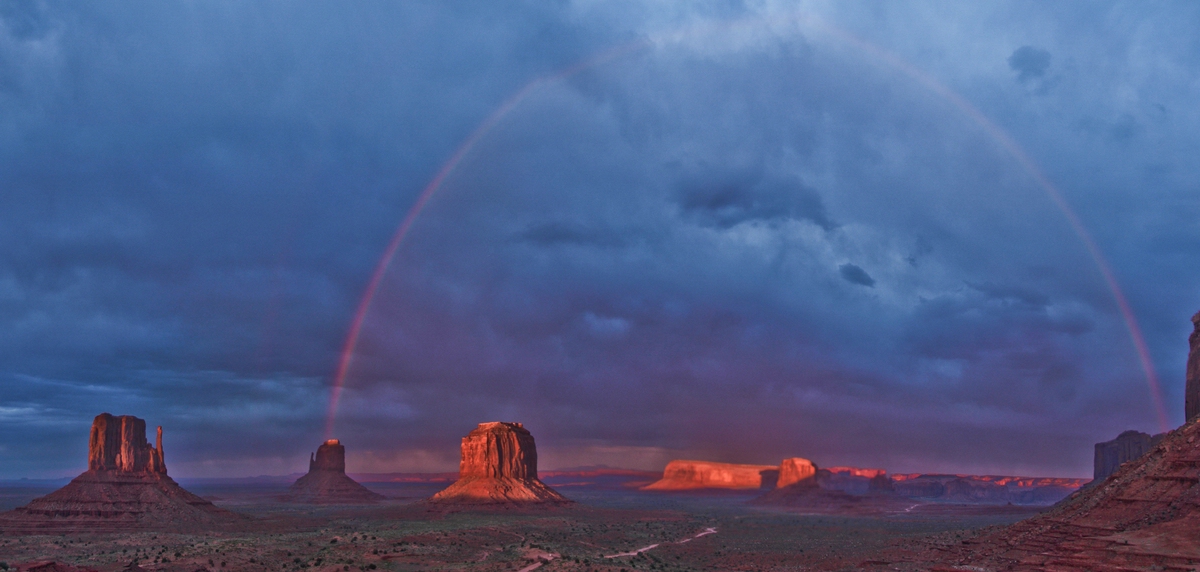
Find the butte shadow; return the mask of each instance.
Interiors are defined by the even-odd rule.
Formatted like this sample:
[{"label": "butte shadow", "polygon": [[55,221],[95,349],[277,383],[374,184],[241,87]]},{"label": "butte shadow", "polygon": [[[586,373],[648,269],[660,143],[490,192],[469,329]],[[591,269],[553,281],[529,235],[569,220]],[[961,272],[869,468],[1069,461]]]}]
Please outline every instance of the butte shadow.
[{"label": "butte shadow", "polygon": [[453,507],[457,506],[481,508],[546,507],[569,505],[574,503],[538,480],[536,447],[532,434],[519,423],[499,422],[482,423],[462,439],[461,448],[460,477],[456,482],[423,502],[427,506]]},{"label": "butte shadow", "polygon": [[215,529],[246,522],[247,517],[223,509],[181,487],[167,475],[162,446],[162,427],[157,430],[157,447],[147,443],[145,420],[132,416],[114,416],[104,412],[93,420],[89,442],[88,470],[60,489],[0,516],[0,531],[18,534],[36,534],[76,532],[107,532],[137,530],[187,531]]},{"label": "butte shadow", "polygon": [[323,504],[362,504],[378,502],[386,497],[368,489],[345,474],[345,447],[336,439],[331,439],[324,442],[310,458],[309,471],[292,485],[282,500],[300,503]]}]

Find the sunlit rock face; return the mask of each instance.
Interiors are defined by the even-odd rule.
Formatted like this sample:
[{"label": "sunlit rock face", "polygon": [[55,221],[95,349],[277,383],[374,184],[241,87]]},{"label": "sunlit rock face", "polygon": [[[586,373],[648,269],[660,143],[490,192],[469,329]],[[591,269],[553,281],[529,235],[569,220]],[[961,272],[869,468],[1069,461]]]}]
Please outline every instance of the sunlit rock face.
[{"label": "sunlit rock face", "polygon": [[294,483],[284,499],[294,502],[320,504],[351,504],[372,503],[386,498],[370,490],[345,475],[345,447],[336,439],[329,439],[319,446],[315,454],[310,455],[309,472]]},{"label": "sunlit rock face", "polygon": [[715,462],[688,460],[673,460],[666,466],[662,479],[644,487],[640,490],[661,491],[671,491],[701,489],[753,489],[774,488],[780,476],[780,467],[776,466],[720,463]]},{"label": "sunlit rock face", "polygon": [[785,459],[781,462],[777,484],[777,487],[784,487],[803,482],[817,487],[817,482],[815,478],[817,471],[817,466],[809,460],[797,457]]},{"label": "sunlit rock face", "polygon": [[145,435],[146,421],[132,416],[114,416],[104,412],[94,419],[89,438],[88,470],[60,489],[0,516],[0,531],[15,533],[61,533],[81,531],[170,530],[210,529],[239,521],[242,517],[218,507],[182,488],[168,476],[163,458],[162,427],[158,428],[156,446],[149,445]]},{"label": "sunlit rock face", "polygon": [[128,473],[166,473],[162,450],[162,426],[157,428],[157,446],[152,446],[147,442],[145,420],[132,416],[114,416],[106,412],[94,418],[89,441],[89,471],[114,471]]},{"label": "sunlit rock face", "polygon": [[482,423],[461,440],[460,479],[446,489],[431,497],[428,502],[438,504],[469,504],[492,505],[527,504],[564,504],[572,502],[538,480],[536,447],[532,434],[519,423],[501,422]]},{"label": "sunlit rock face", "polygon": [[1115,440],[1095,444],[1094,467],[1094,482],[1098,483],[1118,471],[1122,464],[1139,458],[1148,452],[1163,438],[1164,434],[1152,435],[1132,430],[1121,433]]},{"label": "sunlit rock face", "polygon": [[1189,337],[1190,350],[1186,366],[1185,410],[1186,420],[1190,421],[1200,413],[1200,311],[1191,318],[1195,329]]}]

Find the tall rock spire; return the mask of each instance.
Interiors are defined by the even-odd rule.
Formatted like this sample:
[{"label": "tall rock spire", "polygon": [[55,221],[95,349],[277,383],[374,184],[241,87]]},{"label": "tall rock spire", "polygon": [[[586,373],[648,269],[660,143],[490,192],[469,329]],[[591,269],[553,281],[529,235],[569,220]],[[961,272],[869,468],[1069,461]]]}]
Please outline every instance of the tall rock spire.
[{"label": "tall rock spire", "polygon": [[1195,328],[1189,339],[1190,349],[1186,367],[1185,410],[1186,420],[1190,421],[1200,413],[1200,311],[1191,318]]}]

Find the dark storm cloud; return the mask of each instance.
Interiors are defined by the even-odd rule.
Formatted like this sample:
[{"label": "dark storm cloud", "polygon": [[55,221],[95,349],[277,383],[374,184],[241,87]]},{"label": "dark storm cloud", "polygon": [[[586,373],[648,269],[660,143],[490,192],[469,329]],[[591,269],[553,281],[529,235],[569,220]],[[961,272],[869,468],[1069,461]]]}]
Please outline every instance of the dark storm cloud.
[{"label": "dark storm cloud", "polygon": [[876,281],[864,270],[860,267],[850,263],[839,265],[839,274],[847,281],[851,283],[868,287],[873,287]]},{"label": "dark storm cloud", "polygon": [[829,220],[823,202],[818,194],[802,185],[798,179],[763,180],[760,172],[753,175],[727,176],[708,174],[701,179],[684,184],[680,192],[679,204],[683,212],[698,219],[701,223],[726,228],[749,221],[778,222],[786,220],[806,220],[830,231],[835,225]]},{"label": "dark storm cloud", "polygon": [[[5,4],[0,15],[0,313],[1,477],[60,475],[81,467],[87,422],[98,412],[131,413],[165,426],[172,472],[186,477],[299,471],[320,434],[342,342],[375,263],[419,192],[480,122],[533,79],[578,70],[539,84],[474,145],[416,221],[369,309],[335,425],[357,470],[453,470],[459,438],[478,421],[521,420],[535,431],[545,466],[598,463],[654,467],[677,455],[763,463],[798,454],[821,462],[919,470],[1087,474],[1091,444],[1129,428],[1157,431],[1144,380],[1111,293],[1064,214],[1000,144],[937,93],[856,46],[796,22],[792,6],[713,4],[679,9],[633,3],[414,4]],[[1187,318],[1197,309],[1199,238],[1193,72],[1200,67],[1195,29],[1138,5],[876,6],[841,3],[817,10],[823,18],[932,74],[1009,132],[1048,173],[1105,254],[1142,322],[1177,422]],[[592,61],[611,47],[648,46]]]},{"label": "dark storm cloud", "polygon": [[1014,51],[1007,59],[1010,68],[1018,73],[1017,80],[1024,81],[1043,77],[1050,65],[1051,55],[1049,51],[1031,46],[1022,46]]}]

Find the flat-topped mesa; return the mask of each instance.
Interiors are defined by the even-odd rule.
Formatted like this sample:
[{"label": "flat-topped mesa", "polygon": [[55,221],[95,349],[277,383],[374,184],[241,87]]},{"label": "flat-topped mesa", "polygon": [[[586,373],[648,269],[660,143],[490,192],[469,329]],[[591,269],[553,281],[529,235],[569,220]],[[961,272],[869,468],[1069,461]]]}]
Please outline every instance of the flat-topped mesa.
[{"label": "flat-topped mesa", "polygon": [[538,480],[536,447],[532,434],[519,423],[501,422],[489,422],[480,424],[461,441],[460,475],[458,481],[429,499],[431,503],[483,504],[499,505],[522,504],[564,504],[572,502]]},{"label": "flat-topped mesa", "polygon": [[737,490],[774,488],[780,475],[780,466],[737,464],[690,460],[671,460],[665,468],[662,479],[640,489],[651,491],[675,491],[705,489],[730,489]]},{"label": "flat-topped mesa", "polygon": [[152,446],[147,442],[145,421],[132,415],[114,416],[108,413],[102,413],[94,418],[90,434],[88,471],[112,471],[126,473],[166,474],[162,445],[162,426],[157,427],[156,446]]},{"label": "flat-topped mesa", "polygon": [[1200,414],[1200,312],[1197,312],[1191,319],[1195,328],[1189,337],[1189,354],[1186,364],[1185,410],[1185,420],[1189,421]]},{"label": "flat-topped mesa", "polygon": [[284,499],[295,502],[319,504],[354,504],[371,503],[384,499],[384,496],[371,491],[345,474],[345,447],[336,439],[329,439],[319,446],[315,454],[310,454],[309,472],[293,483]]},{"label": "flat-topped mesa", "polygon": [[807,459],[797,457],[783,460],[779,468],[779,473],[777,487],[778,488],[799,484],[799,486],[817,486],[816,476],[818,468],[813,462]]},{"label": "flat-topped mesa", "polygon": [[533,436],[521,423],[490,422],[481,424],[462,439],[461,445],[460,478],[513,478],[520,479],[537,478],[537,454]]},{"label": "flat-topped mesa", "polygon": [[168,476],[163,458],[162,427],[158,428],[156,446],[149,445],[145,435],[146,421],[132,416],[116,416],[104,413],[94,418],[89,439],[88,469],[62,488],[0,516],[0,532],[45,534],[90,531],[161,530],[209,529],[238,522],[242,517],[220,508],[182,488]]}]

